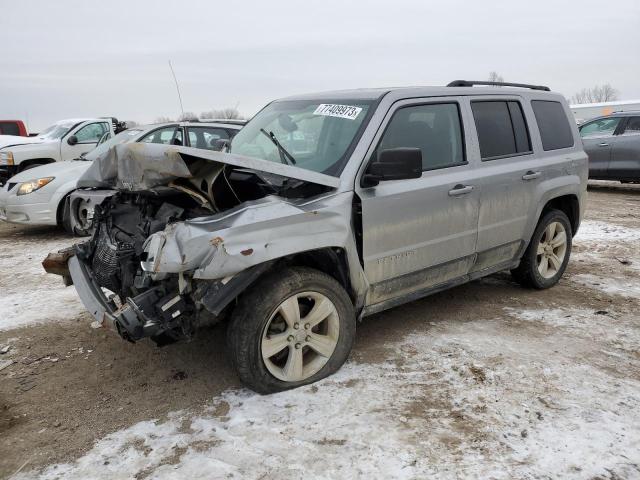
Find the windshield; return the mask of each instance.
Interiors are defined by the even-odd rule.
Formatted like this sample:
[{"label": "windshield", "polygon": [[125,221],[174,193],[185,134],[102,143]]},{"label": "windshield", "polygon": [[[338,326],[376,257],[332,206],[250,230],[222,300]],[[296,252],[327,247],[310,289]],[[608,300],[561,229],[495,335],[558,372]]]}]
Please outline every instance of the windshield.
[{"label": "windshield", "polygon": [[51,126],[47,128],[38,135],[38,138],[45,139],[59,139],[63,137],[71,128],[77,124],[77,122],[67,122],[63,123],[58,123]]},{"label": "windshield", "polygon": [[137,129],[130,129],[122,132],[105,142],[101,144],[91,151],[84,156],[84,159],[93,161],[102,153],[106,151],[111,147],[115,145],[128,142],[136,139],[138,135],[143,130]]},{"label": "windshield", "polygon": [[328,100],[299,100],[275,102],[264,108],[233,138],[230,149],[232,153],[254,157],[274,162],[291,164],[301,168],[336,176],[340,173],[346,159],[348,150],[356,141],[364,126],[372,101],[354,100],[341,100],[335,103]]}]

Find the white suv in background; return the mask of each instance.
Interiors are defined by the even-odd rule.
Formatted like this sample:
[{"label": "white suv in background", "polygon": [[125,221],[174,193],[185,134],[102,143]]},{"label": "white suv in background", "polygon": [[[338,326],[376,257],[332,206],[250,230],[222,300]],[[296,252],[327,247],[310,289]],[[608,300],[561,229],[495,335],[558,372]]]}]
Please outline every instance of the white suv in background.
[{"label": "white suv in background", "polygon": [[70,193],[77,189],[77,181],[97,157],[116,144],[134,142],[181,145],[210,150],[219,149],[219,140],[230,140],[242,127],[243,122],[235,121],[229,122],[220,121],[207,123],[193,122],[158,124],[123,131],[91,151],[73,160],[55,162],[22,171],[8,180],[0,190],[0,220],[23,224],[46,225],[60,225],[70,233],[85,234],[91,229],[91,208],[82,208],[78,211],[80,224],[72,228],[70,222],[70,214],[67,200]]}]

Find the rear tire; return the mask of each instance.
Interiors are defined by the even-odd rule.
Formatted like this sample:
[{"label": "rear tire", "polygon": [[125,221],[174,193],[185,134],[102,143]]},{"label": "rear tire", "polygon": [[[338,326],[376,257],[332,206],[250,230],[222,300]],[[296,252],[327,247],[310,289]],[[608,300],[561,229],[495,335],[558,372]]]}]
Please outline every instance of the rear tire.
[{"label": "rear tire", "polygon": [[545,289],[556,285],[564,273],[569,260],[572,244],[572,232],[570,222],[565,213],[559,210],[552,210],[543,215],[535,229],[530,242],[521,259],[519,266],[511,271],[513,278],[523,286],[538,289]]},{"label": "rear tire", "polygon": [[355,315],[351,300],[342,286],[333,278],[314,269],[303,267],[292,267],[269,274],[252,286],[240,298],[227,330],[227,342],[232,363],[241,381],[252,390],[264,394],[278,392],[315,382],[336,372],[347,359],[352,347],[355,335]]}]

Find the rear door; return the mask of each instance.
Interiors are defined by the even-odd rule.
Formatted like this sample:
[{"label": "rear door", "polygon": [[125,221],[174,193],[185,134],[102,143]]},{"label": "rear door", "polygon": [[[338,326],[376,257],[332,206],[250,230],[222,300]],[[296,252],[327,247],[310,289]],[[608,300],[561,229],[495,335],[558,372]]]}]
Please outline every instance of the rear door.
[{"label": "rear door", "polygon": [[389,112],[366,157],[372,159],[383,149],[402,147],[421,148],[424,169],[421,178],[395,181],[384,181],[373,187],[355,186],[361,200],[362,214],[362,251],[365,273],[371,285],[367,304],[372,305],[448,283],[467,274],[475,258],[478,214],[478,190],[475,181],[474,165],[468,162],[466,136],[468,113],[459,98],[448,97],[439,99],[413,99],[396,102]]},{"label": "rear door", "polygon": [[616,139],[615,133],[617,132],[622,117],[603,117],[586,123],[580,127],[580,133],[585,151],[589,158],[589,178],[608,178],[608,173],[609,163],[611,159],[612,146]]},{"label": "rear door", "polygon": [[640,180],[640,116],[628,117],[621,128],[621,133],[617,135],[612,146],[611,159],[608,171],[608,177],[613,179],[622,180]]},{"label": "rear door", "polygon": [[480,200],[478,234],[478,259],[472,270],[479,271],[513,260],[520,249],[523,235],[527,225],[530,207],[533,202],[536,186],[542,179],[542,168],[539,161],[534,155],[528,126],[525,117],[524,110],[527,106],[519,96],[491,97],[471,97],[470,103],[477,135],[481,161],[478,168],[479,173]]}]

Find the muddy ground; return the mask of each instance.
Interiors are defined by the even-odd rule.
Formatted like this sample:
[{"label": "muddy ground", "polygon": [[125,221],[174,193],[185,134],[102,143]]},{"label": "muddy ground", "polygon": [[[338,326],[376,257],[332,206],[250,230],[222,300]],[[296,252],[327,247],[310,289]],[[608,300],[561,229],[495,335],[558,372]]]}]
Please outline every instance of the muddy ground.
[{"label": "muddy ground", "polygon": [[[3,293],[0,317],[29,309],[24,327],[0,329],[0,347],[10,346],[0,360],[13,362],[0,371],[0,478],[8,478],[17,471],[29,478],[51,465],[68,464],[60,478],[82,478],[82,458],[89,462],[96,442],[149,419],[162,426],[180,412],[181,421],[207,416],[220,423],[235,416],[228,412],[253,405],[253,414],[280,408],[280,398],[293,405],[315,405],[311,397],[326,387],[338,405],[346,395],[345,409],[353,409],[364,396],[386,398],[379,403],[336,415],[360,415],[370,423],[366,432],[352,426],[353,440],[362,437],[365,444],[350,445],[350,435],[335,437],[341,426],[318,438],[313,451],[339,459],[381,455],[374,450],[378,441],[403,460],[400,467],[391,460],[376,465],[376,472],[409,479],[431,473],[442,478],[640,478],[640,356],[638,349],[640,338],[640,239],[632,236],[640,227],[640,187],[600,182],[590,185],[585,241],[578,236],[565,279],[555,288],[540,292],[523,289],[501,273],[368,318],[358,327],[358,339],[349,363],[337,377],[288,397],[255,397],[240,386],[226,356],[222,326],[203,332],[193,341],[159,348],[149,341],[132,345],[107,332],[90,328],[90,317],[69,297],[47,297],[54,287],[48,278],[37,277],[42,244],[59,246],[70,242],[60,230],[0,224],[1,259],[0,288]],[[139,445],[123,443],[116,452],[94,464],[108,468],[133,447],[142,460],[94,475],[98,478],[145,478],[185,466],[195,453],[205,451],[218,460],[226,458],[222,439],[193,442],[182,437],[163,458],[151,461],[153,445],[143,434]],[[265,460],[268,456],[218,471],[240,478],[297,478],[298,469],[286,470]],[[366,467],[338,459],[334,478],[367,473]],[[405,397],[401,401],[376,389],[369,376],[380,376]],[[284,430],[295,432],[297,419],[277,417]],[[574,441],[592,436],[603,440],[559,446],[554,441]],[[245,438],[235,454],[255,447],[239,432],[234,438]],[[285,433],[285,445],[298,441],[302,433]],[[242,427],[245,431],[260,421],[255,417]],[[607,225],[613,229],[613,240],[606,241]],[[42,474],[54,479],[56,466]],[[172,435],[191,429],[180,424]],[[590,378],[599,379],[598,385],[587,385]],[[240,392],[241,401],[227,392]],[[315,461],[310,449],[308,466]]]}]

